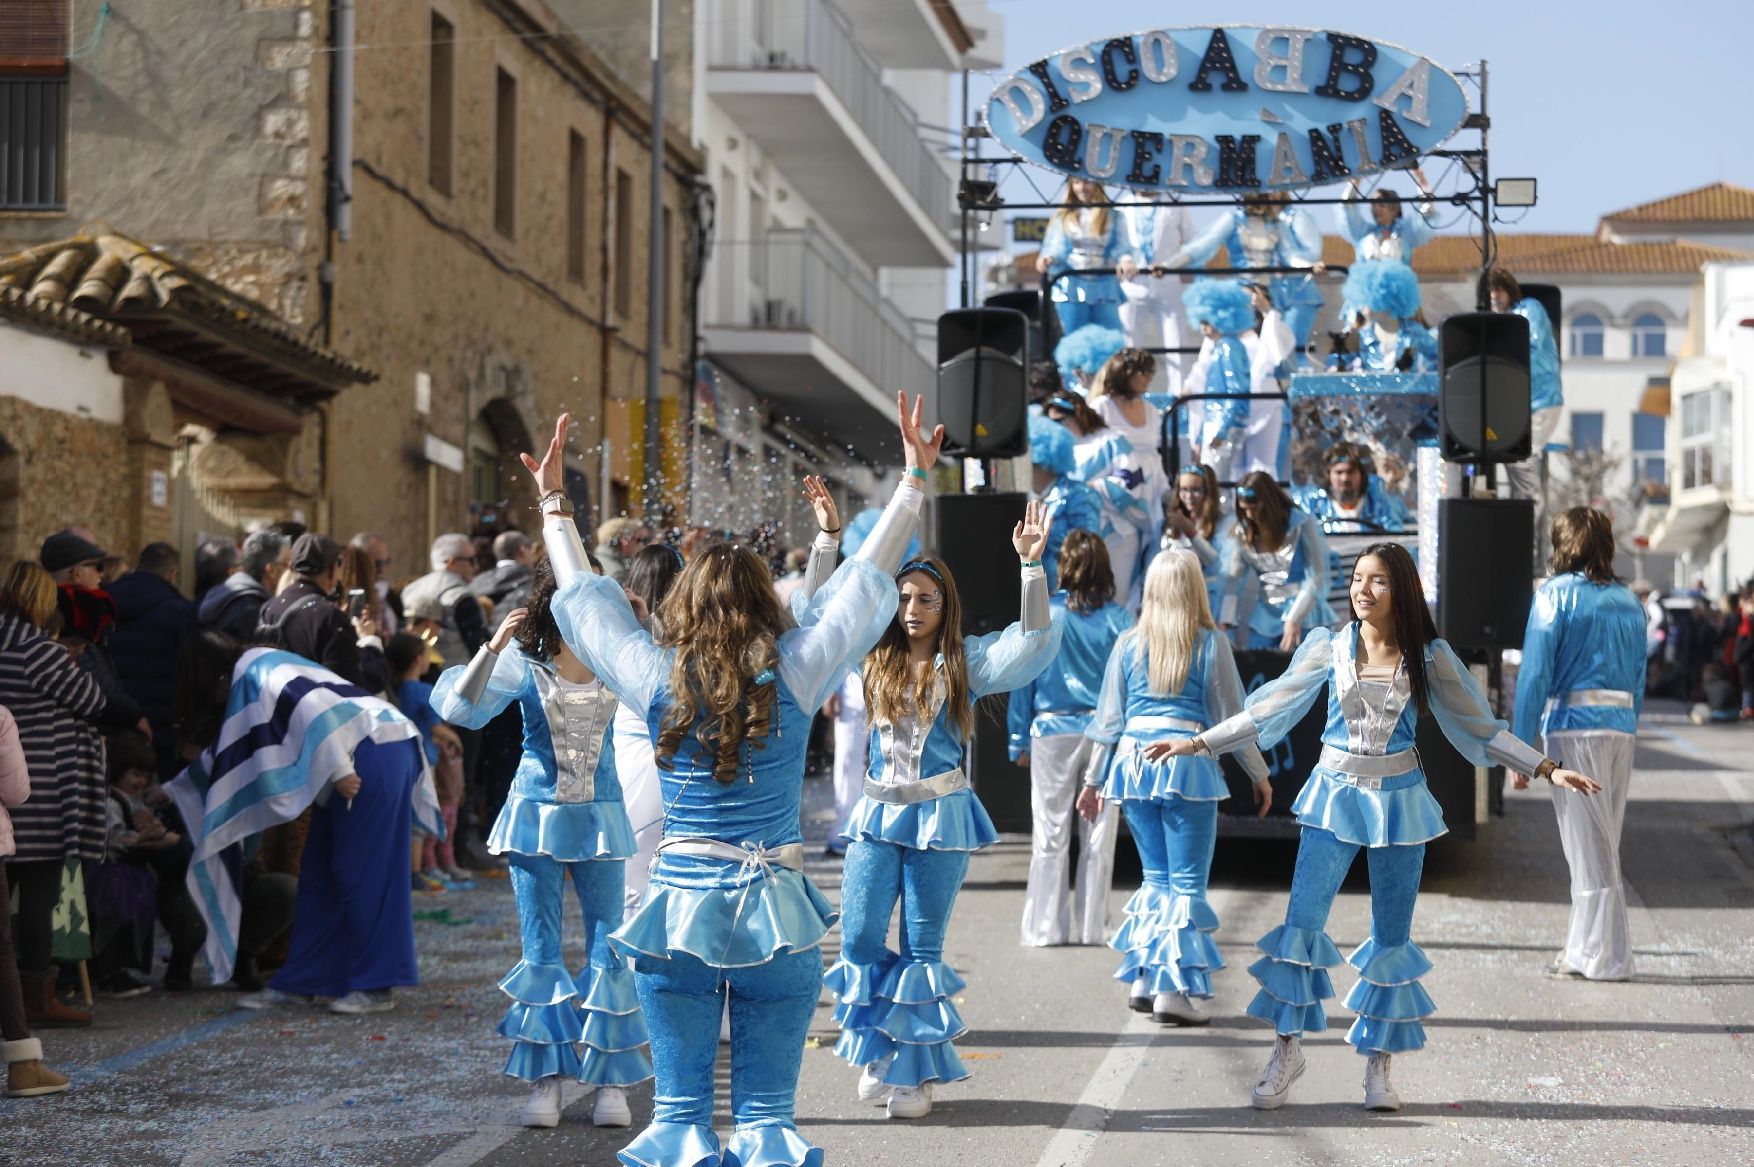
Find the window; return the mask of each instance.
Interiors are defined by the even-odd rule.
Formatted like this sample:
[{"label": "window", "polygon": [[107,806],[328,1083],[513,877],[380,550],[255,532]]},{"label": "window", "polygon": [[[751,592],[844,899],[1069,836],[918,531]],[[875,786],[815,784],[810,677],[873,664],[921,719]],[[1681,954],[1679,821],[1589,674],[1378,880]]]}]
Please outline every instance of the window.
[{"label": "window", "polygon": [[1653,314],[1642,314],[1633,321],[1631,336],[1633,357],[1666,357],[1666,325],[1661,318]]},{"label": "window", "polygon": [[1661,415],[1635,412],[1632,416],[1632,471],[1635,484],[1665,485],[1667,481],[1665,447],[1667,419]]},{"label": "window", "polygon": [[1604,328],[1602,319],[1594,314],[1585,313],[1574,317],[1571,322],[1569,355],[1573,357],[1603,357],[1604,341]]},{"label": "window", "polygon": [[1571,443],[1572,453],[1580,455],[1589,453],[1600,454],[1603,448],[1604,428],[1604,414],[1600,412],[1574,412],[1571,416]]},{"label": "window", "polygon": [[517,81],[503,69],[496,69],[494,219],[496,230],[508,237],[515,236],[516,227],[517,95]]},{"label": "window", "polygon": [[1727,387],[1715,386],[1709,389],[1683,395],[1680,400],[1680,427],[1679,450],[1681,462],[1682,490],[1710,486],[1729,487],[1728,455],[1729,393]]},{"label": "window", "polygon": [[568,131],[567,180],[567,276],[572,282],[583,284],[585,272],[586,233],[586,143],[578,131]]},{"label": "window", "polygon": [[453,191],[454,87],[454,27],[443,17],[434,12],[430,18],[428,135],[429,139],[429,183],[435,189],[447,195]]},{"label": "window", "polygon": [[0,7],[0,210],[64,210],[63,165],[66,143],[68,0],[11,0]]},{"label": "window", "polygon": [[615,182],[614,293],[614,309],[623,319],[631,315],[633,287],[633,181],[627,170],[617,169]]}]

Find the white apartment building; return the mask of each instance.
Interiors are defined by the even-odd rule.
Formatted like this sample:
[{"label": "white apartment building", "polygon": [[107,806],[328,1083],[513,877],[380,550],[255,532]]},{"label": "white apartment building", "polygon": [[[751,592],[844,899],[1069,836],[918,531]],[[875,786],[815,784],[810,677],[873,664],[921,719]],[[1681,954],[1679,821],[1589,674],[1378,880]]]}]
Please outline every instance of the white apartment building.
[{"label": "white apartment building", "polygon": [[931,325],[946,306],[947,280],[956,260],[956,124],[962,115],[952,85],[960,69],[995,67],[1002,52],[1002,19],[975,0],[702,0],[696,6],[695,135],[716,200],[715,228],[701,293],[702,365],[697,374],[697,452],[690,503],[693,522],[740,531],[777,516],[789,541],[801,544],[813,528],[798,488],[802,473],[824,473],[836,487],[848,516],[874,494],[879,470],[900,465],[893,423],[894,394],[928,392],[935,380]]},{"label": "white apartment building", "polygon": [[1676,423],[1671,429],[1668,448],[1672,488],[1667,507],[1652,511],[1647,527],[1651,546],[1677,555],[1674,584],[1682,587],[1701,580],[1712,595],[1722,594],[1754,577],[1754,262],[1707,264],[1697,287],[1695,326],[1673,370],[1670,389]]}]

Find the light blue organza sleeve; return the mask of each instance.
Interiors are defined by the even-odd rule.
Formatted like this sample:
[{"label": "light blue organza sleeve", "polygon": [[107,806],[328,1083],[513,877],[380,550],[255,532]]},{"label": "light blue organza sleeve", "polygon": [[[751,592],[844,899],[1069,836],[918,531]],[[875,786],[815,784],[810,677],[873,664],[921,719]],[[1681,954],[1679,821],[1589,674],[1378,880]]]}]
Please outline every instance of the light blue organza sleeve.
[{"label": "light blue organza sleeve", "polygon": [[1373,226],[1362,207],[1361,197],[1356,189],[1349,189],[1344,197],[1346,201],[1338,208],[1338,219],[1343,233],[1353,244],[1355,248],[1360,247],[1365,239],[1373,230]]},{"label": "light blue organza sleeve", "polygon": [[893,577],[861,554],[843,563],[811,604],[808,624],[783,633],[778,642],[779,669],[782,679],[803,708],[817,710],[838,687],[850,668],[873,648],[897,610],[898,594]]},{"label": "light blue organza sleeve", "polygon": [[[1221,724],[1238,715],[1246,713],[1243,687],[1230,643],[1222,634],[1214,632],[1208,639],[1210,653],[1207,670],[1208,685],[1207,700],[1211,716]],[[1257,743],[1246,742],[1235,751],[1239,763],[1253,783],[1268,779],[1269,769]]]},{"label": "light blue organza sleeve", "polygon": [[1283,227],[1282,242],[1286,263],[1291,266],[1311,266],[1321,261],[1323,251],[1322,232],[1314,217],[1292,208],[1281,215],[1281,221]]},{"label": "light blue organza sleeve", "polygon": [[647,715],[669,672],[669,656],[640,624],[622,587],[614,581],[586,570],[558,589],[551,602],[551,610],[564,642],[619,700],[643,720]]},{"label": "light blue organza sleeve", "polygon": [[1126,699],[1125,658],[1138,642],[1137,635],[1123,635],[1109,655],[1095,714],[1085,730],[1085,736],[1096,743],[1112,746],[1120,740],[1125,721]]},{"label": "light blue organza sleeve", "polygon": [[1468,761],[1478,766],[1499,765],[1529,775],[1545,759],[1544,755],[1510,733],[1507,723],[1495,717],[1478,682],[1445,641],[1439,639],[1431,642],[1426,669],[1430,707],[1447,739]]},{"label": "light blue organza sleeve", "polygon": [[1328,593],[1331,575],[1327,543],[1320,524],[1307,514],[1303,514],[1297,535],[1303,546],[1305,573],[1298,593],[1287,609],[1286,621],[1300,626]]},{"label": "light blue organza sleeve", "polygon": [[1252,740],[1260,747],[1270,748],[1284,738],[1309,710],[1323,690],[1330,676],[1332,655],[1332,631],[1319,626],[1308,633],[1283,674],[1258,689],[1244,701],[1244,712],[1230,717],[1200,735],[1213,754],[1229,752]]},{"label": "light blue organza sleeve", "polygon": [[[430,703],[442,719],[451,724],[471,729],[482,728],[516,699],[526,686],[529,675],[529,662],[521,648],[515,647],[494,655],[485,647],[478,651],[477,660],[465,665],[453,666],[445,670],[434,687]],[[472,700],[467,693],[471,686],[466,681],[467,675],[485,662],[485,657],[492,657],[491,668],[481,693]]]},{"label": "light blue organza sleeve", "polygon": [[1558,636],[1559,594],[1565,584],[1556,578],[1544,584],[1535,594],[1525,631],[1521,662],[1517,674],[1513,729],[1518,738],[1530,743],[1538,741],[1546,703],[1551,693]]},{"label": "light blue organza sleeve", "polygon": [[1401,232],[1403,240],[1402,259],[1411,264],[1413,251],[1428,242],[1435,232],[1430,220],[1435,212],[1434,204],[1429,200],[1423,200],[1402,211]]},{"label": "light blue organza sleeve", "polygon": [[1053,618],[1045,628],[1025,632],[1022,622],[1014,623],[1001,631],[965,641],[971,697],[975,699],[997,692],[1007,692],[1037,677],[1053,660],[1059,649],[1062,633],[1061,618]]},{"label": "light blue organza sleeve", "polygon": [[1240,222],[1240,213],[1234,212],[1230,214],[1221,214],[1197,236],[1188,242],[1172,257],[1165,262],[1167,267],[1202,266],[1208,263],[1226,243]]}]

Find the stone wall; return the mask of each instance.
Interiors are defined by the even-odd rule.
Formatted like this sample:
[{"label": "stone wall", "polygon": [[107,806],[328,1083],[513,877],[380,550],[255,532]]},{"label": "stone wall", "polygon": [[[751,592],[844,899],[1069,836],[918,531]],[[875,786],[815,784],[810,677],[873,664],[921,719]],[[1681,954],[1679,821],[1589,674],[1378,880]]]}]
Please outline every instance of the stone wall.
[{"label": "stone wall", "polygon": [[132,456],[124,427],[39,407],[9,396],[0,398],[0,564],[38,556],[43,538],[71,525],[88,526],[106,550],[131,557],[137,551],[138,525],[132,518],[136,499],[144,488],[140,475],[148,468]]}]

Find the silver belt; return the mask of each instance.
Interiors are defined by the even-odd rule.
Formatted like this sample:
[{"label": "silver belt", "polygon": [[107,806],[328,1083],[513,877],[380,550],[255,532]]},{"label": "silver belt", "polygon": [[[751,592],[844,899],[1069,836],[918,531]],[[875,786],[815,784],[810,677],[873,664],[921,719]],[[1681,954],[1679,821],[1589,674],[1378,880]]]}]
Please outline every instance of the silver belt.
[{"label": "silver belt", "polygon": [[1330,745],[1324,745],[1317,765],[1341,774],[1347,782],[1363,789],[1379,789],[1384,780],[1421,768],[1416,749],[1411,748],[1387,755],[1366,755],[1354,754]]},{"label": "silver belt", "polygon": [[1137,731],[1177,731],[1196,735],[1205,731],[1205,726],[1196,721],[1166,716],[1139,716],[1127,720],[1123,728],[1123,733],[1129,735]]},{"label": "silver belt", "polygon": [[763,844],[745,842],[740,844],[704,837],[680,837],[661,840],[654,855],[667,853],[715,859],[752,867],[768,875],[770,867],[777,866],[796,871],[803,871],[804,849],[800,842],[770,848]]},{"label": "silver belt", "polygon": [[1093,709],[1066,709],[1037,711],[1032,716],[1038,719],[1042,718],[1088,716],[1094,713]]},{"label": "silver belt", "polygon": [[864,785],[864,794],[875,801],[891,804],[914,804],[933,800],[969,787],[969,783],[965,771],[959,767],[921,780],[904,783],[885,783],[866,778]]},{"label": "silver belt", "polygon": [[1606,689],[1577,689],[1560,695],[1554,700],[1557,705],[1567,707],[1609,707],[1629,709],[1635,708],[1634,694],[1626,691]]}]

